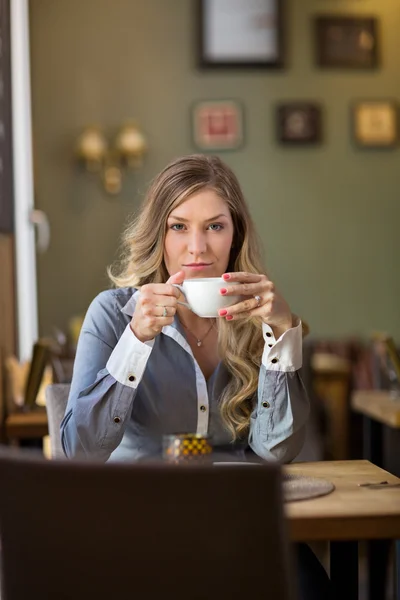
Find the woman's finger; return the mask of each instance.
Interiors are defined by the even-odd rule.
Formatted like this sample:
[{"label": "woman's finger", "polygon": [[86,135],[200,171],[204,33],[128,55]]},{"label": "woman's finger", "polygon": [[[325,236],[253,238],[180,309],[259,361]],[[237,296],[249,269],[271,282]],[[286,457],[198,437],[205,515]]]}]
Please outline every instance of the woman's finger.
[{"label": "woman's finger", "polygon": [[164,316],[164,312],[159,310],[158,311],[159,314],[149,313],[143,312],[141,323],[142,327],[153,331],[160,331],[163,326],[172,324],[174,319],[174,315],[170,314],[172,309],[167,309],[167,316]]},{"label": "woman's finger", "polygon": [[177,302],[177,298],[175,296],[159,295],[141,295],[139,301],[142,306],[176,306]]},{"label": "woman's finger", "polygon": [[245,272],[233,272],[231,273],[226,273],[221,277],[227,281],[249,283],[254,283],[262,281],[264,279],[267,281],[269,281],[265,275],[256,274]]},{"label": "woman's finger", "polygon": [[265,318],[265,311],[259,308],[254,308],[254,309],[233,314],[225,315],[224,316],[225,319],[229,321],[235,320],[239,320],[248,319],[254,317],[260,317]]},{"label": "woman's finger", "polygon": [[266,293],[270,291],[271,282],[267,281],[262,281],[255,283],[246,283],[234,285],[228,285],[225,287],[222,286],[220,291],[221,295],[226,296],[234,295],[249,296],[261,295]]},{"label": "woman's finger", "polygon": [[[243,313],[249,314],[253,315],[254,311],[260,309],[262,305],[259,299],[254,297],[252,297],[228,307],[219,311],[219,315],[224,317],[231,316],[243,315]],[[263,314],[261,310],[259,314]]]},{"label": "woman's finger", "polygon": [[165,317],[162,316],[157,318],[157,326],[162,328],[162,327],[170,325],[173,323],[174,318],[169,316]]},{"label": "woman's finger", "polygon": [[168,318],[174,317],[176,313],[176,307],[172,306],[165,305],[163,306],[159,306],[155,307],[155,313],[157,317]]},{"label": "woman's finger", "polygon": [[176,313],[176,307],[167,304],[163,305],[151,305],[149,304],[142,307],[142,314],[146,317],[174,317]]},{"label": "woman's finger", "polygon": [[169,296],[173,297],[178,298],[180,294],[180,290],[173,285],[168,283],[161,283],[159,284],[147,284],[141,287],[140,291],[142,296],[148,297],[153,295],[158,296]]}]

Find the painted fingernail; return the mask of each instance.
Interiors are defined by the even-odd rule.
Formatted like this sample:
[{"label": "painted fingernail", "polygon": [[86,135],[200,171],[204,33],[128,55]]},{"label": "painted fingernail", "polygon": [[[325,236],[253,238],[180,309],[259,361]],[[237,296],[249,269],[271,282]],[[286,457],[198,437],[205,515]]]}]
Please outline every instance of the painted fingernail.
[{"label": "painted fingernail", "polygon": [[224,274],[223,277],[223,279],[228,280],[232,277],[231,276],[230,274]]},{"label": "painted fingernail", "polygon": [[223,295],[227,293],[227,290],[225,288],[221,288],[220,291],[221,294]]},{"label": "painted fingernail", "polygon": [[222,316],[226,316],[227,314],[227,310],[223,309],[222,308],[219,312],[219,315]]},{"label": "painted fingernail", "polygon": [[230,320],[229,321],[233,319],[233,316],[232,315],[228,315],[226,318],[226,320]]}]

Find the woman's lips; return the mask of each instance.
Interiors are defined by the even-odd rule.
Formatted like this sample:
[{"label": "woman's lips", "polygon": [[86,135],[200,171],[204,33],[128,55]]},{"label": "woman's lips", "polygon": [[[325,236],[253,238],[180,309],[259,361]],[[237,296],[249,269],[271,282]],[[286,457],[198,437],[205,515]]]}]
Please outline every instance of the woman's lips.
[{"label": "woman's lips", "polygon": [[212,263],[194,263],[190,264],[182,265],[186,268],[192,270],[202,270],[207,268],[208,267],[212,266]]}]

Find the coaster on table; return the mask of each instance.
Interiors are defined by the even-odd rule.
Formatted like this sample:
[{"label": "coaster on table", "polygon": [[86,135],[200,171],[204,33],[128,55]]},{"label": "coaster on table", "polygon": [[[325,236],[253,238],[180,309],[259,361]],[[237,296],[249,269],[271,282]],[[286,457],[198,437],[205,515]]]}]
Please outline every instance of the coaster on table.
[{"label": "coaster on table", "polygon": [[326,495],[334,491],[335,487],[333,483],[325,479],[298,475],[284,474],[283,481],[284,501],[287,502],[314,498]]}]

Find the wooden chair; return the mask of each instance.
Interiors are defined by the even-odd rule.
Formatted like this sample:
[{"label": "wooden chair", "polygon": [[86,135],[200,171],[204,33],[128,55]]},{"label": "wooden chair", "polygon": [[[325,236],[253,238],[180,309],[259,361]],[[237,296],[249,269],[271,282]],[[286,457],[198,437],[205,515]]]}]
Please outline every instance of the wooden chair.
[{"label": "wooden chair", "polygon": [[23,387],[23,405],[19,406],[15,403],[12,397],[12,377],[18,378],[18,374],[12,373],[10,367],[8,373],[7,393],[8,400],[2,408],[2,423],[5,442],[17,447],[23,439],[40,439],[48,434],[48,426],[46,409],[35,404],[36,398],[43,379],[46,366],[49,362],[50,352],[50,346],[48,340],[40,339],[34,344],[32,359],[30,362],[27,377],[22,371],[19,377],[26,379],[25,384],[21,384]]},{"label": "wooden chair", "polygon": [[[147,599],[173,598],[177,600],[240,600],[246,597],[256,600],[294,600],[282,500],[280,468],[276,465],[215,467],[211,465],[195,466],[179,466],[162,463],[106,464],[71,461],[50,461],[11,455],[0,453],[0,479],[2,486],[0,497],[0,536],[2,544],[2,580],[4,597],[8,600],[25,600],[29,598],[62,598],[66,600],[106,600],[132,597]],[[34,503],[34,510],[27,510],[27,502]]]}]

